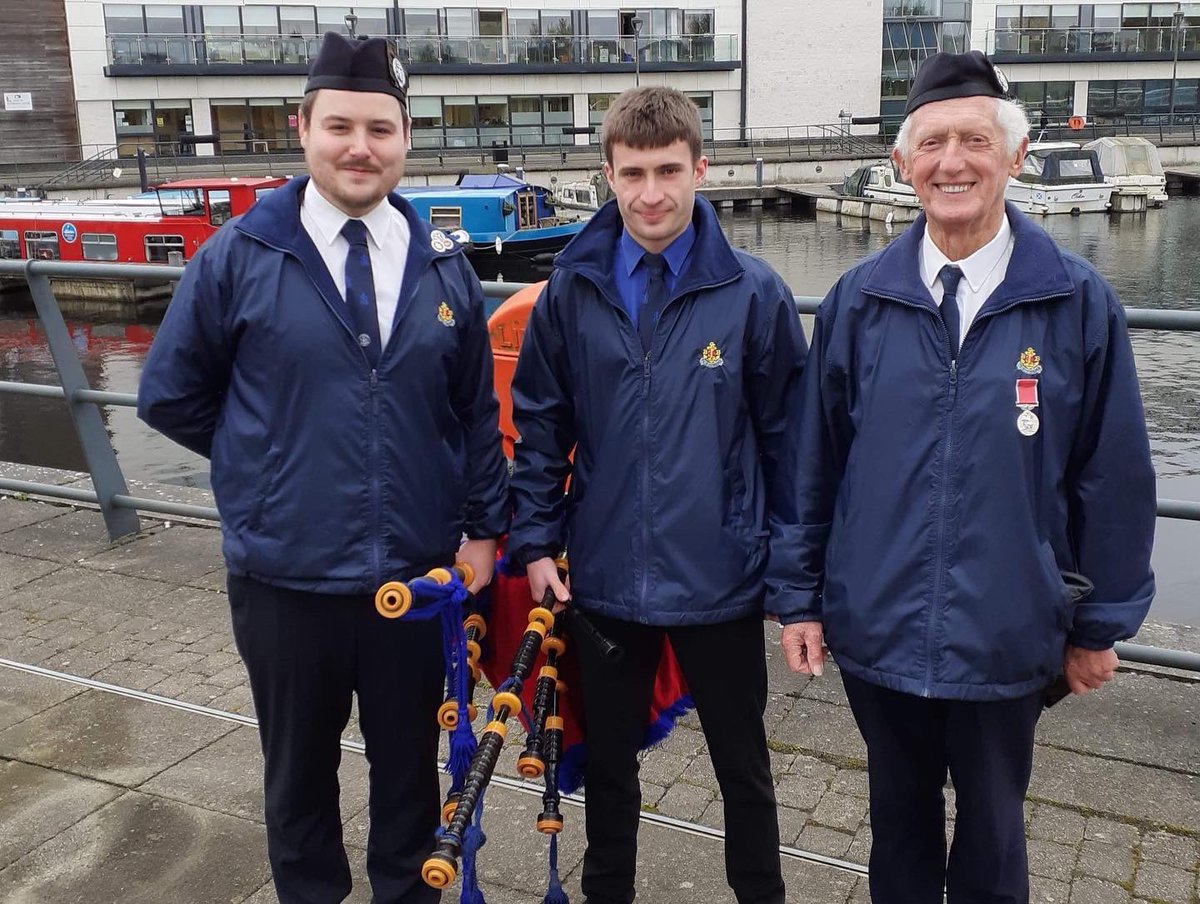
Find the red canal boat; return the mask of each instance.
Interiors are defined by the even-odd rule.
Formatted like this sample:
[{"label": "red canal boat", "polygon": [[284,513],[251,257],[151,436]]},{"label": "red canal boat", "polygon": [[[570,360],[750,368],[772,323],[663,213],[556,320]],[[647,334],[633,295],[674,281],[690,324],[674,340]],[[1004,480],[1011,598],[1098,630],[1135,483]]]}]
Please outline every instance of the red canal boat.
[{"label": "red canal boat", "polygon": [[286,183],[287,179],[275,177],[233,178],[192,179],[164,183],[142,197],[116,200],[0,200],[0,259],[31,259],[98,262],[182,264],[191,258],[197,250],[225,221],[248,210],[262,195]]}]

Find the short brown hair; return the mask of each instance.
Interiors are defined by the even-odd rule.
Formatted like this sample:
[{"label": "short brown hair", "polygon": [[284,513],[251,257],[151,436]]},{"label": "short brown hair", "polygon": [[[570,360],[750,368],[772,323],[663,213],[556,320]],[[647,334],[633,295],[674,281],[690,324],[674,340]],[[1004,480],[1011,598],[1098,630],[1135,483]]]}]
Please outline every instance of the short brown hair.
[{"label": "short brown hair", "polygon": [[660,86],[645,86],[627,90],[621,93],[612,104],[604,117],[602,129],[602,141],[605,158],[611,165],[613,148],[618,143],[640,150],[666,147],[680,140],[685,141],[690,147],[693,160],[698,160],[702,154],[702,135],[699,108],[685,95],[676,89]]}]

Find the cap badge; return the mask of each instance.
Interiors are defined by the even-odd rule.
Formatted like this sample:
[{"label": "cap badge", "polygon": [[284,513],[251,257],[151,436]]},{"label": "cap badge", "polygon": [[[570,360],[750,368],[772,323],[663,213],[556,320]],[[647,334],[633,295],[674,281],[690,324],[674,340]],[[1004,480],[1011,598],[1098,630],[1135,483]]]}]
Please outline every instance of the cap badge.
[{"label": "cap badge", "polygon": [[430,244],[434,251],[440,253],[444,253],[449,251],[456,246],[454,241],[441,230],[433,230],[430,235]]},{"label": "cap badge", "polygon": [[392,80],[396,87],[405,90],[407,77],[403,65],[398,57],[393,55],[390,59]]}]

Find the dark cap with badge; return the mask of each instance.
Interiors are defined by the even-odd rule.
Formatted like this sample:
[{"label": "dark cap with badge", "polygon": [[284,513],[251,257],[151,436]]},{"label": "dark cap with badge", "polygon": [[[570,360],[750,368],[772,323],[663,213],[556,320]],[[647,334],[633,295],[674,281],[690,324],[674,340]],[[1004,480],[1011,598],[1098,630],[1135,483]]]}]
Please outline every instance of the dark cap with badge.
[{"label": "dark cap with badge", "polygon": [[407,111],[407,77],[403,66],[388,42],[382,38],[351,39],[335,32],[327,32],[324,36],[319,50],[310,67],[309,76],[305,89],[305,94],[322,88],[340,90],[390,94],[398,99]]},{"label": "dark cap with badge", "polygon": [[927,58],[918,71],[909,93],[905,115],[928,103],[957,98],[979,96],[1002,98],[1008,97],[1008,82],[983,53],[976,49],[962,54],[939,52]]}]

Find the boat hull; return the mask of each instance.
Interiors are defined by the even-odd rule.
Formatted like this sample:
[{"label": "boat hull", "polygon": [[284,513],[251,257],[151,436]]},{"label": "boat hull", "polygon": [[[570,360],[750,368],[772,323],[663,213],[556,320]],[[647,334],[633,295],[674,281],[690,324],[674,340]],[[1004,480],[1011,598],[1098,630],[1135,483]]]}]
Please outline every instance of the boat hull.
[{"label": "boat hull", "polygon": [[1049,186],[1021,183],[1010,183],[1005,192],[1005,198],[1026,213],[1034,215],[1055,215],[1064,214],[1073,215],[1092,212],[1105,212],[1109,208],[1113,191],[1113,185],[1104,183],[1079,185]]}]

